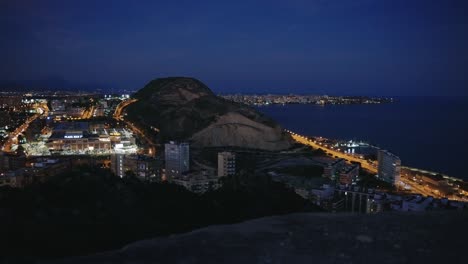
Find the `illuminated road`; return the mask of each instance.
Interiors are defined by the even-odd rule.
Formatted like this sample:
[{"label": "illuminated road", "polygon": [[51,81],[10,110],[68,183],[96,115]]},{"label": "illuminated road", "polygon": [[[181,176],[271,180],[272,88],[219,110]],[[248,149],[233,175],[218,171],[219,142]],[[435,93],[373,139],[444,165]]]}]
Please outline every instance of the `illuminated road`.
[{"label": "illuminated road", "polygon": [[123,111],[123,109],[127,107],[129,105],[137,101],[137,99],[127,99],[129,100],[125,100],[118,104],[114,113],[113,117],[118,120],[123,121],[123,115],[122,117]]},{"label": "illuminated road", "polygon": [[[402,167],[401,172],[401,181],[411,187],[411,190],[416,193],[421,194],[425,196],[432,196],[436,198],[447,198],[451,200],[463,201],[467,202],[468,200],[466,197],[462,197],[455,195],[450,195],[444,196],[441,191],[434,187],[430,187],[429,185],[423,183],[422,181],[414,180],[413,177],[417,175],[431,175],[429,174],[435,175],[439,173],[432,172],[425,170],[415,168],[407,167]],[[445,175],[443,176],[452,180],[463,181],[460,179],[458,179]],[[458,194],[458,190],[452,189],[454,194]]]},{"label": "illuminated road", "polygon": [[151,155],[155,155],[156,151],[156,146],[155,142],[132,123],[128,121],[123,118],[123,110],[129,105],[137,101],[137,99],[129,99],[124,101],[123,101],[117,106],[113,116],[116,120],[123,122],[136,134],[140,136],[142,138],[148,143],[149,153]]},{"label": "illuminated road", "polygon": [[414,181],[408,177],[407,178],[406,174],[402,168],[402,170],[400,178],[401,182],[410,187],[410,192],[424,196],[432,196],[436,198],[443,198],[443,196],[435,193],[430,190],[429,188],[419,184],[419,183]]},{"label": "illuminated road", "polygon": [[[377,174],[377,163],[373,164],[369,164],[366,160],[341,152],[335,149],[330,148],[323,145],[319,142],[317,142],[312,139],[305,136],[300,135],[288,130],[285,131],[291,134],[293,139],[302,144],[310,146],[316,149],[320,149],[332,155],[337,157],[342,158],[350,162],[359,162],[361,165],[361,167],[373,173]],[[444,198],[444,196],[431,189],[427,186],[424,186],[405,176],[408,175],[406,169],[415,170],[414,168],[408,168],[404,167],[406,168],[402,168],[400,180],[403,185],[410,187],[409,191],[415,194],[419,194],[425,196],[431,196],[437,198]]]},{"label": "illuminated road", "polygon": [[88,119],[92,118],[95,111],[95,106],[93,105],[87,108],[87,109],[83,111],[83,113],[81,117],[81,119]]},{"label": "illuminated road", "polygon": [[293,139],[302,144],[310,146],[317,149],[321,149],[326,152],[332,155],[337,157],[342,158],[350,162],[357,162],[361,164],[361,167],[373,173],[377,173],[377,169],[374,165],[370,164],[366,160],[341,152],[337,150],[326,147],[309,138],[301,135],[299,135],[290,131],[286,130],[289,134],[290,133]]},{"label": "illuminated road", "polygon": [[43,115],[47,117],[49,110],[46,104],[42,104],[38,106],[37,105],[36,111],[40,113],[38,113],[28,118],[27,119],[24,123],[9,134],[9,137],[2,147],[2,151],[7,152],[11,152],[12,147],[14,144],[18,144],[18,136],[26,130],[32,122],[38,118]]}]

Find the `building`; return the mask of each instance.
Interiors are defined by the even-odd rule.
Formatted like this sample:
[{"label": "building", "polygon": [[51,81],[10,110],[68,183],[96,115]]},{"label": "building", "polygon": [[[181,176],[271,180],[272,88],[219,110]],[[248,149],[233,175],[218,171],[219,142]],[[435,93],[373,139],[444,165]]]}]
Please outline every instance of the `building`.
[{"label": "building", "polygon": [[337,173],[345,164],[345,160],[340,158],[341,159],[333,159],[328,162],[327,161],[325,165],[324,163],[324,172],[323,176],[328,178],[335,179]]},{"label": "building", "polygon": [[181,176],[185,172],[189,171],[189,143],[179,143],[172,141],[169,143],[165,144],[165,173],[166,179],[170,180],[176,177]]},{"label": "building", "polygon": [[398,157],[389,152],[385,150],[378,150],[378,174],[379,178],[393,185],[396,185],[400,179],[401,161]]},{"label": "building", "polygon": [[114,128],[108,129],[96,129],[94,124],[94,129],[91,129],[89,122],[61,122],[54,127],[51,135],[47,141],[46,145],[51,153],[56,154],[68,155],[85,154],[109,154],[116,152],[128,154],[131,153],[136,153],[137,148],[135,144],[135,139],[130,131],[124,129],[118,129]]},{"label": "building", "polygon": [[124,164],[125,154],[121,153],[115,153],[111,155],[111,171],[116,175],[121,178],[125,176],[126,171],[124,167]]},{"label": "building", "polygon": [[139,178],[143,180],[160,181],[160,160],[152,157],[142,155],[138,155],[132,154],[134,155],[126,155],[125,166],[131,171]]},{"label": "building", "polygon": [[34,182],[44,182],[48,177],[57,175],[64,172],[70,168],[70,163],[66,160],[62,160],[46,158],[36,158],[33,162],[29,162],[26,167],[16,169],[3,172],[0,172],[0,186],[8,185],[15,188],[21,188]]},{"label": "building", "polygon": [[234,175],[236,171],[235,160],[236,162],[236,157],[234,153],[230,152],[221,152],[219,153],[218,154],[218,177],[222,177]]},{"label": "building", "polygon": [[50,177],[55,176],[65,172],[72,167],[71,164],[72,159],[66,158],[68,159],[55,159],[45,158],[40,157],[32,161],[28,167],[24,169],[24,175],[26,180],[31,180],[42,182],[46,181]]},{"label": "building", "polygon": [[25,152],[19,151],[15,153],[10,153],[0,152],[0,171],[4,171],[15,170],[22,168],[24,168],[26,163],[26,157],[24,153]]},{"label": "building", "polygon": [[86,108],[80,107],[69,107],[66,111],[67,116],[74,118],[79,118],[83,116],[85,109]]},{"label": "building", "polygon": [[424,211],[428,209],[434,200],[431,196],[426,198],[420,196],[416,196],[414,197],[410,197],[403,201],[402,204],[401,210],[404,211]]},{"label": "building", "polygon": [[135,174],[139,178],[143,180],[159,180],[160,176],[160,165],[159,160],[146,156],[141,155],[131,154],[116,153],[111,155],[111,171],[116,175],[122,178],[128,173],[131,172]]},{"label": "building", "polygon": [[188,190],[195,193],[203,193],[209,191],[218,189],[221,185],[219,181],[219,178],[214,175],[210,175],[207,171],[192,171],[194,172],[183,173],[185,174],[175,177],[171,181],[175,184],[182,186]]},{"label": "building", "polygon": [[66,110],[66,106],[64,100],[51,100],[51,104],[50,102],[51,107],[51,111],[56,112],[64,112]]},{"label": "building", "polygon": [[324,200],[320,205],[322,208],[330,212],[334,213],[339,212],[344,210],[345,202],[345,201],[343,198],[339,197],[333,197],[332,199],[328,200]]},{"label": "building", "polygon": [[310,191],[311,200],[314,204],[318,205],[322,205],[323,201],[330,200],[334,197],[335,190],[334,186],[328,184],[324,184],[323,186],[319,188],[315,188]]},{"label": "building", "polygon": [[57,153],[66,154],[84,154],[90,151],[97,151],[108,152],[112,150],[112,145],[109,139],[100,136],[95,134],[91,134],[86,131],[68,131],[64,132],[54,132],[48,140],[46,144],[50,152]]},{"label": "building", "polygon": [[384,195],[380,194],[375,194],[372,196],[367,196],[366,209],[366,213],[368,214],[372,214],[379,213],[384,211],[385,204],[388,203],[387,200]]},{"label": "building", "polygon": [[18,169],[14,171],[2,172],[0,174],[0,187],[5,186],[9,186],[15,188],[20,188],[24,186],[24,177],[23,173],[24,169]]},{"label": "building", "polygon": [[0,108],[15,107],[20,107],[23,105],[22,96],[2,96],[4,95],[0,96]]},{"label": "building", "polygon": [[359,174],[359,165],[355,164],[347,166],[346,166],[342,168],[341,169],[339,173],[339,183],[342,184],[347,185],[351,185],[357,178]]}]

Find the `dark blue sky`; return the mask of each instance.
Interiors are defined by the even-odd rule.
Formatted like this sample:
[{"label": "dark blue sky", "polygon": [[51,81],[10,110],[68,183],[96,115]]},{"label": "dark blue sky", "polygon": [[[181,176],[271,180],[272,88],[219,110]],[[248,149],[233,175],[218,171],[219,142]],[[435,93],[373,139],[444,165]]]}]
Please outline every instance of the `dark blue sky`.
[{"label": "dark blue sky", "polygon": [[386,95],[468,95],[468,0],[324,0],[176,1],[126,1],[0,0],[0,80],[37,80],[58,78],[83,83],[97,83],[119,88],[138,89],[155,77],[174,76],[192,76],[200,79],[217,92],[278,92]]}]

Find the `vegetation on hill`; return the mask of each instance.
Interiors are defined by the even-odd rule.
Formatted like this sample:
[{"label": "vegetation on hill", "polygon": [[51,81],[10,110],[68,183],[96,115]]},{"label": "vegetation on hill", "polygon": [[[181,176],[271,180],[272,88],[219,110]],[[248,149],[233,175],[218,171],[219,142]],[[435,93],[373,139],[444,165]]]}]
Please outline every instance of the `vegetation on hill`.
[{"label": "vegetation on hill", "polygon": [[6,188],[0,189],[0,223],[4,228],[0,228],[0,256],[31,256],[54,257],[85,254],[118,248],[133,241],[159,236],[188,231],[197,228],[214,224],[231,223],[264,216],[317,209],[308,206],[307,202],[282,185],[271,181],[267,176],[243,174],[225,179],[225,184],[221,189],[201,195],[196,195],[179,186],[165,183],[144,183],[132,177],[118,178],[109,171],[92,167],[84,167],[52,178],[45,183],[32,185],[23,189],[14,189]]},{"label": "vegetation on hill", "polygon": [[216,96],[208,87],[201,82],[193,78],[177,77],[170,77],[153,80],[133,96],[139,101],[128,106],[126,110],[128,119],[135,123],[140,127],[155,127],[159,129],[159,137],[162,142],[169,140],[187,140],[193,135],[215,122],[217,118],[230,112],[237,113],[248,118],[253,121],[273,128],[278,126],[273,120],[267,117],[250,107],[240,104],[232,102]]},{"label": "vegetation on hill", "polygon": [[305,177],[310,178],[321,177],[323,174],[324,170],[322,166],[314,165],[304,165],[300,166],[292,166],[280,168],[276,170],[276,172],[281,173],[297,176]]}]

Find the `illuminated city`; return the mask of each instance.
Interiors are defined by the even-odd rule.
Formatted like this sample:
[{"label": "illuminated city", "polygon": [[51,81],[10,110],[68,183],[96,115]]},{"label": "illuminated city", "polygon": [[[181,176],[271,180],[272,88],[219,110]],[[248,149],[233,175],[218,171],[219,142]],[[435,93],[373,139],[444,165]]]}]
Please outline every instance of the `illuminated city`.
[{"label": "illuminated city", "polygon": [[167,1],[75,1],[17,1],[0,2],[1,63],[0,68],[0,225],[0,263],[408,263],[463,263],[468,212],[468,180],[467,163],[468,106],[466,69],[468,37],[467,3],[460,1],[294,1]]}]

